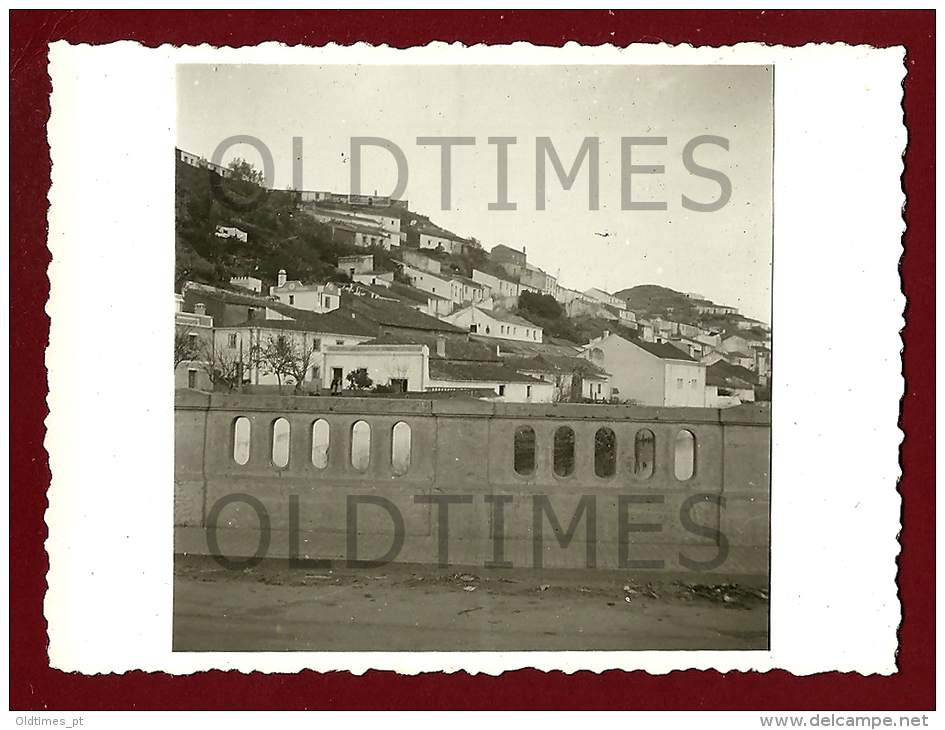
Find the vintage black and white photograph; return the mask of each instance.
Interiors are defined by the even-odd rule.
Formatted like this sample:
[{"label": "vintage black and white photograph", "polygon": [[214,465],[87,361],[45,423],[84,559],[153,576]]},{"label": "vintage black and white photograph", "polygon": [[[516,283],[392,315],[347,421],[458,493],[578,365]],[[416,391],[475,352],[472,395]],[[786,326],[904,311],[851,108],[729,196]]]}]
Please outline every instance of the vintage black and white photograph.
[{"label": "vintage black and white photograph", "polygon": [[774,67],[767,65],[293,65],[179,64],[175,66],[174,503],[173,651],[181,652],[265,652],[769,650],[771,440]]}]

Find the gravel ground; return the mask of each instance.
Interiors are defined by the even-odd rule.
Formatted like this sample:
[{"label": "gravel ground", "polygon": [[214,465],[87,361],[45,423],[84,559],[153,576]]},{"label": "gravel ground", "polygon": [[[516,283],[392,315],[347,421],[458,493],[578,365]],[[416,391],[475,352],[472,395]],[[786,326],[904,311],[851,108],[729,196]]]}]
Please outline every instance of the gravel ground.
[{"label": "gravel ground", "polygon": [[392,564],[374,570],[339,568],[320,570],[292,567],[284,560],[267,560],[245,571],[226,570],[207,557],[178,556],[175,565],[174,650],[179,651],[364,651],[765,650],[769,644],[767,576],[739,576],[737,582],[714,575],[638,571],[522,569],[498,570]]}]

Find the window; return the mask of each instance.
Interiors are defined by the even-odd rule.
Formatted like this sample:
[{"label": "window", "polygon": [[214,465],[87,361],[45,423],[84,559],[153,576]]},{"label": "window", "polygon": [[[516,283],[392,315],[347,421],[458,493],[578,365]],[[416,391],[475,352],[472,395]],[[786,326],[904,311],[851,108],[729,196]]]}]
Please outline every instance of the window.
[{"label": "window", "polygon": [[526,476],[532,474],[535,470],[535,457],[536,439],[534,429],[529,426],[519,426],[516,430],[514,436],[514,452],[513,457],[515,473]]},{"label": "window", "polygon": [[526,389],[526,397],[530,399],[532,392],[532,386],[527,384]]},{"label": "window", "polygon": [[188,369],[188,383],[187,387],[191,389],[196,389],[196,379],[197,371],[194,369]]},{"label": "window", "polygon": [[505,394],[505,385],[503,384],[499,384],[498,387],[498,395],[500,396],[504,396]]},{"label": "window", "polygon": [[285,418],[278,418],[273,422],[272,431],[272,447],[271,456],[273,465],[279,468],[284,468],[288,465],[289,457],[290,433],[290,426],[288,422]]},{"label": "window", "polygon": [[330,434],[330,427],[327,421],[323,419],[317,419],[312,426],[312,462],[314,466],[320,469],[327,467],[329,458]]},{"label": "window", "polygon": [[231,349],[235,349],[237,346],[237,334],[233,333],[228,335],[228,347]]},{"label": "window", "polygon": [[634,442],[634,472],[638,477],[647,478],[652,476],[654,470],[655,452],[655,438],[653,432],[648,429],[641,429],[636,434]]},{"label": "window", "polygon": [[294,305],[295,303],[295,296],[293,295],[289,295],[288,297],[289,301],[289,305]]},{"label": "window", "polygon": [[478,329],[478,325],[474,323],[469,325],[469,331],[472,333],[477,333]]},{"label": "window", "polygon": [[616,438],[613,430],[606,427],[602,427],[595,433],[595,474],[599,477],[605,478],[613,476],[616,470]]},{"label": "window", "polygon": [[353,424],[351,431],[351,465],[356,469],[360,471],[366,470],[370,463],[371,437],[371,427],[366,421],[358,421]]},{"label": "window", "polygon": [[554,438],[554,472],[556,476],[565,477],[571,475],[574,471],[575,437],[574,432],[570,427],[562,426],[555,431]]},{"label": "window", "polygon": [[676,435],[675,446],[675,478],[680,481],[685,481],[691,478],[695,472],[695,453],[696,447],[694,434],[687,430],[682,430]]},{"label": "window", "polygon": [[683,380],[682,378],[678,378],[677,381],[677,388],[682,388],[683,386]]},{"label": "window", "polygon": [[405,474],[409,470],[411,459],[411,428],[406,422],[399,422],[394,425],[392,432],[391,449],[391,465],[394,472],[399,475]]},{"label": "window", "polygon": [[345,341],[342,339],[338,339],[340,340],[336,340],[336,345],[337,345],[341,346],[345,344]]},{"label": "window", "polygon": [[233,430],[233,457],[235,462],[240,465],[244,465],[249,462],[250,454],[251,424],[248,418],[244,417],[240,417],[235,420]]},{"label": "window", "polygon": [[486,325],[485,330],[485,334],[490,334],[490,326],[488,325]]}]

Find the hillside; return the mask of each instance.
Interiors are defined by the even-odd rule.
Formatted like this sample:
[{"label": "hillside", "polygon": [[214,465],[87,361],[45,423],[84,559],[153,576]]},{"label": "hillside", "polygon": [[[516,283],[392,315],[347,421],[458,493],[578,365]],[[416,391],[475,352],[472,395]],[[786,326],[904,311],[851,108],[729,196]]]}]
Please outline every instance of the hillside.
[{"label": "hillside", "polygon": [[687,322],[696,320],[698,316],[693,304],[693,300],[681,293],[671,289],[657,285],[639,285],[613,293],[617,298],[627,301],[627,308],[635,311],[642,310],[651,315],[673,315],[674,320]]},{"label": "hillside", "polygon": [[[261,206],[244,211],[234,211],[219,202],[212,194],[209,171],[178,161],[176,172],[176,254],[175,287],[177,291],[185,280],[226,287],[231,277],[252,275],[262,279],[265,285],[275,284],[278,271],[284,268],[291,278],[307,282],[322,281],[347,281],[347,276],[334,269],[339,257],[365,253],[352,245],[332,240],[330,228],[299,209],[292,191],[273,190]],[[471,277],[473,267],[491,271],[497,268],[489,262],[486,253],[474,242],[460,255],[426,250],[428,255],[441,261],[445,271]],[[259,193],[259,175],[247,164],[242,170],[242,179],[225,181],[224,185],[233,198],[251,199]],[[417,227],[435,226],[427,216],[412,211],[391,210],[391,214],[398,215],[408,236]],[[375,267],[379,270],[395,271],[396,266],[390,252],[374,247]],[[214,234],[218,226],[235,227],[249,234],[246,242],[233,238],[219,238]],[[351,206],[335,205],[338,210],[348,210]]]},{"label": "hillside", "polygon": [[[210,171],[178,161],[176,172],[176,251],[175,290],[187,280],[227,288],[233,276],[255,276],[263,281],[264,291],[276,283],[278,271],[285,268],[290,278],[308,282],[349,282],[348,276],[335,269],[339,257],[365,253],[352,244],[332,240],[331,228],[301,209],[293,191],[271,191],[260,206],[247,205],[236,211],[218,201],[211,190]],[[525,293],[511,311],[543,328],[547,337],[580,345],[609,331],[632,339],[637,333],[616,321],[616,317],[601,319],[586,315],[570,317],[552,296]],[[694,305],[699,302],[667,287],[643,284],[614,293],[628,303],[628,308],[647,315],[721,330],[731,327],[739,315],[699,315]],[[473,238],[468,240],[461,253],[426,250],[422,253],[440,262],[444,275],[455,274],[471,278],[474,268],[498,276],[508,275]],[[261,192],[262,176],[249,165],[238,160],[233,173],[222,182],[231,199],[251,200]],[[398,216],[409,246],[412,239],[416,246],[419,230],[441,229],[424,214],[406,209],[389,208],[385,213]],[[396,254],[377,246],[371,249],[377,270],[397,271]],[[246,242],[235,237],[223,238],[216,235],[217,226],[238,228],[247,234]],[[346,203],[332,206],[342,211],[351,209]]]},{"label": "hillside", "polygon": [[[232,276],[252,275],[274,284],[279,270],[285,268],[293,278],[304,280],[337,280],[344,277],[335,270],[338,256],[357,253],[353,247],[332,242],[326,226],[297,211],[292,193],[287,191],[271,191],[267,200],[257,208],[241,212],[231,210],[216,200],[210,188],[210,172],[178,161],[176,173],[176,255],[175,286],[178,290],[183,281],[188,280],[216,285],[227,285]],[[241,193],[249,199],[260,189],[250,180],[241,180],[225,184],[232,189],[234,199]],[[237,227],[249,235],[246,242],[233,238],[220,238],[215,235],[217,226]]]}]

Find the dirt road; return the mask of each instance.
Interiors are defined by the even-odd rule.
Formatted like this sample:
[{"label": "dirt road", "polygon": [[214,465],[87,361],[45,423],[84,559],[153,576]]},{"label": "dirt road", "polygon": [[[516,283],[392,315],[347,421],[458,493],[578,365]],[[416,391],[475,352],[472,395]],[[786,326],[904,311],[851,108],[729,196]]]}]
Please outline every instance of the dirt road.
[{"label": "dirt road", "polygon": [[673,575],[639,572],[592,570],[495,570],[396,564],[373,570],[338,568],[326,570],[291,568],[286,561],[268,560],[245,571],[226,570],[207,557],[177,557],[175,571],[174,650],[179,651],[356,651],[689,650],[759,650],[768,648],[767,582],[765,576],[739,577],[737,583],[695,573]]}]

